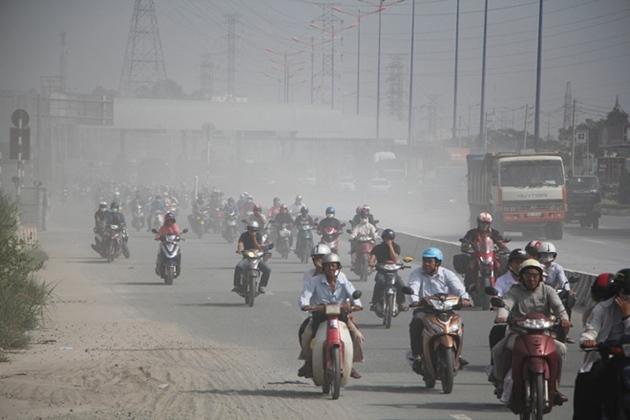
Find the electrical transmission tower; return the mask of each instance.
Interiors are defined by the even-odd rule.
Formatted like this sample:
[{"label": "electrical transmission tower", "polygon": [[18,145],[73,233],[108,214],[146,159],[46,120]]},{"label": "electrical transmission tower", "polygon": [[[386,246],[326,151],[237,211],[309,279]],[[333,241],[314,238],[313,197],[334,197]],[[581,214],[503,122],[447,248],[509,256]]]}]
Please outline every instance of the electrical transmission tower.
[{"label": "electrical transmission tower", "polygon": [[226,15],[227,25],[227,38],[228,44],[227,55],[228,53],[227,62],[227,101],[233,101],[235,97],[234,92],[235,68],[235,37],[236,15]]},{"label": "electrical transmission tower", "polygon": [[328,3],[320,3],[319,5],[322,9],[322,14],[312,22],[319,22],[318,28],[322,30],[322,68],[320,82],[320,104],[326,104],[330,103],[334,96],[333,87],[334,55],[335,31],[336,27],[342,28],[343,20],[334,15],[333,7],[336,4]]},{"label": "electrical transmission tower", "polygon": [[567,130],[572,125],[572,102],[571,86],[571,82],[567,82],[565,94],[564,99],[564,108],[563,129]]},{"label": "electrical transmission tower", "polygon": [[387,91],[389,110],[389,114],[396,117],[399,121],[403,120],[404,85],[402,58],[402,54],[390,54],[390,62],[387,67],[388,73],[387,81],[388,87],[388,93]]},{"label": "electrical transmission tower", "polygon": [[140,87],[150,87],[156,83],[167,79],[162,49],[155,10],[154,0],[135,0],[132,19],[119,87],[119,92],[125,96],[134,96]]},{"label": "electrical transmission tower", "polygon": [[209,99],[213,96],[214,92],[213,86],[214,78],[214,71],[212,57],[210,54],[207,54],[202,57],[202,60],[200,66],[200,89],[205,99]]}]

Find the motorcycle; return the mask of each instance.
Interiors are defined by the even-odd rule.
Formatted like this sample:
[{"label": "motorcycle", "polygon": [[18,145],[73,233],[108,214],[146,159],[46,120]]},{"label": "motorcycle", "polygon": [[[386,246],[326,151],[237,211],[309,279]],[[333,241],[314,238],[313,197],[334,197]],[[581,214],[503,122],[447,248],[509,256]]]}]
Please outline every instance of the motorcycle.
[{"label": "motorcycle", "polygon": [[313,236],[312,231],[314,228],[314,226],[310,224],[306,225],[297,225],[297,236],[295,252],[298,257],[302,263],[308,263],[310,256],[310,251],[313,245]]},{"label": "motorcycle", "polygon": [[127,235],[121,225],[110,224],[107,228],[104,235],[106,250],[105,255],[108,262],[112,262],[116,258],[123,254],[126,259],[130,258],[130,253],[127,244]]},{"label": "motorcycle", "polygon": [[[172,285],[174,278],[178,277],[180,273],[181,261],[181,250],[178,242],[186,240],[175,234],[170,234],[168,235],[163,235],[159,238],[154,239],[160,241],[160,257],[161,265],[155,269],[158,270],[157,274],[162,278],[167,285]],[[188,232],[188,228],[182,229],[182,235]],[[152,229],[153,233],[157,234],[157,229]]]},{"label": "motorcycle", "polygon": [[134,207],[132,214],[132,227],[133,227],[138,231],[144,227],[145,219],[144,212],[141,205],[139,204]]},{"label": "motorcycle", "polygon": [[[454,312],[462,307],[459,296],[444,294],[439,294],[421,298],[418,311],[422,311],[427,315],[423,320],[424,324],[422,344],[424,357],[422,373],[426,388],[434,388],[437,380],[441,381],[442,389],[445,394],[451,394],[454,383],[454,376],[458,373],[463,343],[463,324],[460,316]],[[414,294],[413,289],[404,286],[403,292],[410,295]]]},{"label": "motorcycle", "polygon": [[211,222],[212,228],[214,233],[218,234],[222,232],[225,221],[225,214],[223,210],[219,207],[214,207],[211,212]]},{"label": "motorcycle", "polygon": [[259,295],[258,286],[258,279],[260,278],[261,272],[258,267],[261,261],[268,255],[270,255],[270,250],[273,249],[273,244],[269,244],[264,250],[251,249],[242,251],[243,258],[247,260],[248,264],[247,268],[243,271],[243,278],[241,281],[242,287],[238,294],[245,299],[245,303],[250,307],[254,306],[255,297]]},{"label": "motorcycle", "polygon": [[389,261],[377,265],[377,272],[382,273],[383,274],[385,287],[384,288],[382,297],[379,302],[376,303],[376,315],[383,319],[383,325],[387,328],[391,327],[392,318],[397,316],[399,313],[397,301],[396,275],[398,271],[406,268],[410,268],[412,267],[404,264],[412,261],[412,257],[405,257],[403,260],[404,263],[399,262]]},{"label": "motorcycle", "polygon": [[[541,420],[544,414],[548,414],[554,405],[554,399],[557,389],[559,365],[558,361],[560,357],[552,334],[558,329],[559,321],[546,317],[543,313],[528,313],[524,318],[510,320],[510,328],[518,333],[514,343],[511,368],[504,381],[504,388],[501,399],[515,414],[519,414],[522,420],[527,419]],[[486,294],[495,296],[491,299],[493,306],[498,307],[504,306],[502,299],[496,296],[497,292],[494,288],[486,288]]]},{"label": "motorcycle", "polygon": [[[320,243],[327,245],[333,253],[338,253],[339,239],[340,236],[343,232],[340,230],[336,229],[332,226],[325,227],[323,232],[319,233],[322,235]],[[346,225],[344,223],[340,225],[342,228]]]},{"label": "motorcycle", "polygon": [[290,239],[292,235],[290,225],[286,223],[277,226],[276,236],[277,240],[277,244],[276,249],[283,259],[287,259],[290,249]]},{"label": "motorcycle", "polygon": [[193,211],[193,214],[189,215],[188,218],[189,223],[194,233],[201,239],[206,231],[206,223],[208,211],[206,208],[201,210]]},{"label": "motorcycle", "polygon": [[[463,253],[467,254],[467,258],[469,262],[465,271],[460,273],[461,267],[455,267],[459,273],[472,278],[466,278],[465,281],[467,289],[473,296],[473,301],[481,301],[481,306],[484,311],[489,310],[490,306],[490,296],[483,292],[486,287],[494,287],[501,265],[499,258],[499,253],[493,240],[489,235],[483,235],[477,242],[475,246],[468,242],[464,242],[461,247]],[[509,249],[501,250],[501,254],[509,253]],[[460,241],[464,241],[463,237]]]},{"label": "motorcycle", "polygon": [[[338,320],[342,311],[348,311],[347,308],[335,303],[325,305],[326,322],[322,322],[319,326],[312,343],[312,365],[313,381],[316,386],[321,386],[324,394],[331,393],[332,399],[339,399],[340,387],[347,385],[350,378],[354,354],[352,340],[347,324]],[[357,290],[353,294],[352,298],[357,301],[361,296],[361,292]],[[353,303],[350,302],[350,309]]]},{"label": "motorcycle", "polygon": [[613,342],[598,343],[597,347],[593,348],[584,348],[585,352],[595,351],[599,351],[605,372],[610,368],[614,373],[615,383],[609,388],[615,390],[612,395],[606,395],[606,401],[603,401],[603,418],[625,420],[630,419],[630,336],[624,334],[619,341]]},{"label": "motorcycle", "polygon": [[226,239],[229,244],[233,243],[236,239],[238,235],[237,230],[237,220],[238,216],[235,210],[228,210],[225,217],[225,223],[223,229],[223,235],[224,239]]},{"label": "motorcycle", "polygon": [[374,239],[367,237],[359,237],[354,240],[355,256],[355,263],[353,267],[353,272],[359,276],[359,280],[366,282],[370,273],[370,269],[368,264],[371,252],[374,246]]}]

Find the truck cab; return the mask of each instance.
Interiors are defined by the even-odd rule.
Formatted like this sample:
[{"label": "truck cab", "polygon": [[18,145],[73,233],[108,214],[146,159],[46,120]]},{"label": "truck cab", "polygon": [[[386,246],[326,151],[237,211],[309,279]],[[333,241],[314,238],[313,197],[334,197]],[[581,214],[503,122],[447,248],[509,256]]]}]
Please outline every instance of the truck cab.
[{"label": "truck cab", "polygon": [[601,216],[601,185],[597,176],[576,176],[567,178],[567,193],[568,203],[565,222],[579,221],[581,227],[592,227],[597,230],[599,226],[599,219]]}]

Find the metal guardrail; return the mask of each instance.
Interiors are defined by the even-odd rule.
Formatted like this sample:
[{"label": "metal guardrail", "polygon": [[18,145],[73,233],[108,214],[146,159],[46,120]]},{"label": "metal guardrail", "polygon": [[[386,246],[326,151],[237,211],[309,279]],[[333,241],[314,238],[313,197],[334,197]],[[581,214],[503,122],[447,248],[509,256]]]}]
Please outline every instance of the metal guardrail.
[{"label": "metal guardrail", "polygon": [[[397,232],[396,237],[396,241],[401,247],[401,256],[411,256],[417,261],[421,261],[423,251],[427,248],[432,247],[436,247],[440,249],[445,257],[442,266],[454,271],[454,267],[452,266],[453,256],[460,253],[460,243],[444,241],[432,238],[417,236],[401,232]],[[590,294],[590,287],[597,275],[565,269],[566,278],[576,277],[580,279],[571,285],[572,290],[576,293],[576,305],[587,307],[593,304]]]}]

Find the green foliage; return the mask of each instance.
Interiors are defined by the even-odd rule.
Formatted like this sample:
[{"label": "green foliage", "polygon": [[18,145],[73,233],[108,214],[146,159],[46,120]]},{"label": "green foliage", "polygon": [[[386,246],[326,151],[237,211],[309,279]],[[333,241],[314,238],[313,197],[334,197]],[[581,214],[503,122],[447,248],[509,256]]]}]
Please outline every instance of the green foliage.
[{"label": "green foliage", "polygon": [[6,361],[6,355],[2,354],[2,350],[22,348],[28,345],[28,331],[33,329],[45,318],[44,310],[55,286],[37,281],[34,273],[42,268],[47,256],[41,249],[28,247],[25,242],[18,237],[18,210],[16,204],[6,196],[0,193],[0,219],[3,223],[0,227],[0,361]]}]

